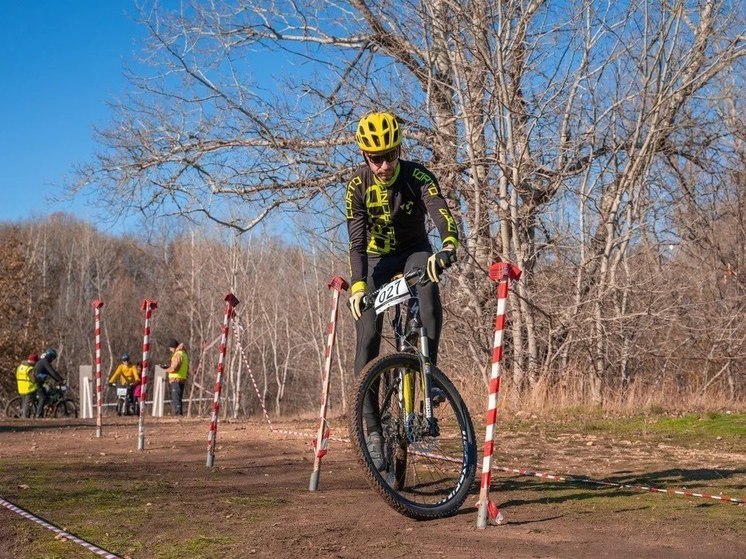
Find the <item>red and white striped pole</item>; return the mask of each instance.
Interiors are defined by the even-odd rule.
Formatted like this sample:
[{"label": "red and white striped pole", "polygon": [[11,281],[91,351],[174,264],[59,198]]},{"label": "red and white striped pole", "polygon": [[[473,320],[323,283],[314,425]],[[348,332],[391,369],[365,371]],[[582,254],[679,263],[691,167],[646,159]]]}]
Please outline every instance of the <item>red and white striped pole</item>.
[{"label": "red and white striped pole", "polygon": [[321,399],[319,428],[315,442],[315,454],[314,467],[309,484],[309,491],[314,491],[318,489],[321,459],[327,452],[328,439],[330,434],[326,424],[326,418],[328,406],[332,349],[335,341],[339,299],[341,291],[346,291],[349,287],[348,283],[340,276],[335,276],[327,287],[334,290],[333,297],[331,316],[328,328],[327,346],[326,347],[324,376]]},{"label": "red and white striped pole", "polygon": [[101,349],[100,332],[100,310],[104,303],[100,300],[96,299],[91,303],[94,309],[95,327],[95,359],[96,391],[97,413],[97,424],[96,435],[98,439],[102,436],[102,393],[103,389],[102,376]]},{"label": "red and white striped pole", "polygon": [[144,425],[145,405],[147,394],[148,359],[150,348],[150,322],[153,310],[157,309],[157,301],[143,300],[141,307],[145,314],[143,345],[140,403],[138,433],[138,450],[144,450],[145,445],[144,436]]},{"label": "red and white striped pole", "polygon": [[495,525],[503,523],[503,517],[496,505],[489,500],[489,490],[491,483],[492,457],[494,446],[494,434],[500,385],[500,364],[503,356],[502,347],[508,292],[509,280],[517,281],[520,277],[522,271],[508,262],[493,263],[489,269],[490,279],[498,282],[497,291],[497,308],[492,358],[492,368],[490,381],[485,442],[483,452],[483,460],[480,495],[478,505],[478,511],[477,528],[482,529],[486,528],[488,520]]},{"label": "red and white striped pole", "polygon": [[214,456],[216,441],[218,420],[219,416],[219,402],[222,385],[222,381],[229,329],[229,321],[234,315],[234,309],[239,304],[239,300],[230,292],[225,298],[225,309],[223,325],[222,324],[216,380],[214,387],[214,395],[211,419],[208,436],[207,468],[214,466]]}]

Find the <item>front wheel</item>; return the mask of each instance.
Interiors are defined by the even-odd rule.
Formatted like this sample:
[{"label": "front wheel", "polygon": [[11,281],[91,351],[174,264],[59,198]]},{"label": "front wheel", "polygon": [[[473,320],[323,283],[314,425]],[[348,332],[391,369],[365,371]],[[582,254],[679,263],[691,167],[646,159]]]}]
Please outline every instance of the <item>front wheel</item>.
[{"label": "front wheel", "polygon": [[[374,359],[363,369],[354,394],[354,407],[350,419],[350,432],[352,441],[371,487],[393,508],[404,515],[417,519],[434,519],[454,514],[467,497],[475,476],[477,452],[472,421],[463,400],[453,385],[441,371],[433,367],[431,371],[432,386],[443,393],[442,401],[433,407],[433,421],[429,424],[424,413],[423,382],[418,356],[410,353],[394,353]],[[382,447],[378,456],[368,448],[368,438],[371,431],[381,434]]]},{"label": "front wheel", "polygon": [[130,415],[137,416],[139,416],[139,400],[134,399],[130,402],[129,407]]},{"label": "front wheel", "polygon": [[55,406],[53,412],[53,416],[56,418],[73,417],[78,418],[78,409],[77,404],[73,401],[69,399],[65,399],[58,402]]}]

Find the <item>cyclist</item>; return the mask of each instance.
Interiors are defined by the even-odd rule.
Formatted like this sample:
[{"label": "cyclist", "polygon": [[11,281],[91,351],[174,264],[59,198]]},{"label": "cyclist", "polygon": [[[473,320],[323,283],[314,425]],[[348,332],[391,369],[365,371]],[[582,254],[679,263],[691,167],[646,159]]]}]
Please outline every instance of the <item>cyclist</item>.
[{"label": "cyclist", "polygon": [[[401,159],[402,132],[396,116],[385,112],[375,112],[366,115],[359,121],[356,132],[356,141],[365,162],[355,172],[346,189],[345,205],[349,239],[349,254],[352,284],[349,302],[356,328],[355,375],[359,374],[363,367],[379,354],[383,317],[370,309],[362,310],[361,302],[365,293],[376,289],[399,273],[408,271],[415,267],[426,267],[431,283],[418,287],[422,323],[427,329],[431,362],[436,364],[442,320],[442,311],[438,286],[440,272],[454,261],[459,241],[457,224],[448,207],[434,175],[421,164]],[[375,417],[368,422],[368,444],[371,456],[378,467],[383,465],[380,430]],[[442,246],[441,251],[434,253],[428,238],[426,219],[428,214],[438,229]]]},{"label": "cyclist", "polygon": [[61,386],[65,382],[51,363],[57,358],[57,352],[54,348],[50,348],[45,351],[37,362],[34,367],[34,373],[38,388],[38,397],[36,413],[36,417],[40,418],[44,416],[44,409],[49,398],[49,391],[46,385],[49,377]]},{"label": "cyclist", "polygon": [[108,379],[108,384],[121,384],[127,386],[127,399],[125,408],[126,413],[134,402],[134,389],[141,379],[136,365],[131,362],[128,354],[124,353],[121,357],[121,362]]},{"label": "cyclist", "polygon": [[21,402],[21,417],[26,418],[31,417],[32,405],[38,389],[36,379],[34,375],[34,367],[38,360],[37,354],[33,353],[28,355],[27,359],[18,366],[16,370],[17,389],[22,398]]}]

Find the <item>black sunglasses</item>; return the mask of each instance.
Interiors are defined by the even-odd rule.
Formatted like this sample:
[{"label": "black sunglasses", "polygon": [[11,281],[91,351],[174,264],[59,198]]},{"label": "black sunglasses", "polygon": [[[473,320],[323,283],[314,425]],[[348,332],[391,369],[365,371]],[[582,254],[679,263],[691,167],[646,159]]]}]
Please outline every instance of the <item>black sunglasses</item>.
[{"label": "black sunglasses", "polygon": [[387,162],[392,162],[396,160],[399,156],[399,152],[398,148],[381,154],[366,154],[369,161],[377,166],[381,165],[384,161]]}]

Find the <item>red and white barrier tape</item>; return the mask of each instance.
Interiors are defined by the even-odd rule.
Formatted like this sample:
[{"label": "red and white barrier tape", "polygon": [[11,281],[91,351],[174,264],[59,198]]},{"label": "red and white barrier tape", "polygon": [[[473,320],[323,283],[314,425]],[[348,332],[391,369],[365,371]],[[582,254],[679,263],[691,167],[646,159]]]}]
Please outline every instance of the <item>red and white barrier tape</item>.
[{"label": "red and white barrier tape", "polygon": [[496,466],[495,469],[524,476],[541,478],[573,483],[593,484],[597,485],[657,493],[662,493],[676,495],[711,499],[723,502],[727,502],[742,505],[746,504],[744,500],[739,498],[680,490],[666,489],[643,485],[637,485],[581,478],[570,476],[565,476],[530,470],[501,467]]},{"label": "red and white barrier tape", "polygon": [[[262,409],[265,420],[271,432],[273,433],[299,436],[307,438],[315,438],[316,434],[298,431],[279,429],[274,426],[270,418],[251,368],[250,364],[240,340],[240,335],[239,331],[243,331],[243,327],[240,322],[236,313],[234,319],[236,322],[236,326],[234,329],[235,342],[240,352],[242,360],[246,366],[260,405]],[[349,439],[330,437],[326,437],[330,440],[341,442],[349,442]]]},{"label": "red and white barrier tape", "polygon": [[[746,501],[740,498],[681,490],[665,489],[651,486],[627,484],[583,478],[546,473],[523,469],[518,469],[498,466],[494,466],[493,469],[524,476],[542,478],[571,483],[577,483],[592,484],[623,489],[627,489],[658,493],[663,493],[681,496],[704,498],[741,505],[746,504]],[[426,452],[414,452],[413,454],[449,462],[460,463],[461,460],[438,454]]]},{"label": "red and white barrier tape", "polygon": [[54,532],[59,536],[77,544],[85,548],[95,554],[110,559],[121,559],[120,557],[110,552],[57,527],[37,516],[0,497],[0,505],[18,514],[24,518],[32,521]]}]

